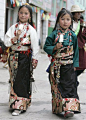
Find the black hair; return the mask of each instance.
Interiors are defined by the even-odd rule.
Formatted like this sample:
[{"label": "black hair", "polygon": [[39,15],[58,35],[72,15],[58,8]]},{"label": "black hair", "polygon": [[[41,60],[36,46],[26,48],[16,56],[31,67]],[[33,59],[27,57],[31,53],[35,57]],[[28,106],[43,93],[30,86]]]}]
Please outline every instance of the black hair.
[{"label": "black hair", "polygon": [[73,16],[72,16],[71,12],[64,8],[62,8],[59,12],[57,16],[56,22],[54,27],[53,31],[56,30],[58,22],[59,22],[59,18],[65,16],[63,15],[69,14],[71,18],[71,24],[69,28],[72,29],[73,20]]},{"label": "black hair", "polygon": [[83,14],[82,16],[81,14],[80,19],[83,19],[84,20]]},{"label": "black hair", "polygon": [[73,20],[75,20],[74,17],[74,16],[76,12],[72,12]]},{"label": "black hair", "polygon": [[[22,7],[26,7],[30,13],[31,21],[30,19],[30,22],[28,18],[28,23],[32,26],[33,26],[33,22],[32,11],[32,7],[31,9],[30,5],[23,5],[19,7],[18,14],[19,12]],[[19,22],[19,17],[18,15],[17,22]]]}]

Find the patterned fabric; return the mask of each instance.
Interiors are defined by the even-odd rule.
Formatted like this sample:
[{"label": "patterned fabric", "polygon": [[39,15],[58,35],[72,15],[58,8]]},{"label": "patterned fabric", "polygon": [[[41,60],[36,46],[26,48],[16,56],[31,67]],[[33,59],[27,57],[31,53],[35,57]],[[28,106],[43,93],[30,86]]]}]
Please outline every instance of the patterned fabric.
[{"label": "patterned fabric", "polygon": [[[16,34],[19,29],[20,28],[22,32],[20,36],[19,37],[18,42],[17,40],[18,45],[20,42],[20,46],[21,45],[31,44],[31,40],[30,35],[27,35],[27,33],[29,29],[29,24],[28,23],[22,24],[21,23],[20,22],[16,24],[15,27],[14,35],[16,36]],[[22,29],[21,26],[21,24],[22,25]]]},{"label": "patterned fabric", "polygon": [[[28,71],[30,67],[29,62],[27,61],[31,61],[28,59],[31,59],[29,55],[29,52],[28,54],[23,52],[19,52],[17,53],[13,51],[11,52],[10,53],[8,61],[9,65],[10,77],[11,90],[10,91],[9,104],[10,108],[15,109],[26,110],[29,105],[30,107],[31,101],[31,88],[30,88],[32,83],[30,81],[30,71]],[[23,58],[23,57],[27,57],[25,58],[26,64],[27,65],[23,65],[25,64],[24,60],[23,61],[24,63],[22,63],[22,60],[19,60]],[[22,78],[17,76],[20,74],[21,74]],[[25,93],[24,91],[24,95],[21,90],[26,91]],[[22,71],[24,70],[24,74],[19,72],[23,72]],[[27,83],[27,84],[23,82],[26,81]],[[21,67],[23,67],[22,70],[21,69],[20,71]],[[16,89],[19,87],[21,89]],[[23,76],[27,75],[26,76],[26,77]],[[24,85],[25,89],[23,87]],[[19,83],[18,81],[19,78]],[[29,88],[28,90],[26,89]],[[29,81],[29,85],[28,83]],[[26,92],[26,96],[25,94]],[[20,58],[19,57],[20,55]],[[26,69],[23,69],[24,68]]]},{"label": "patterned fabric", "polygon": [[[20,28],[18,27],[22,24],[18,24],[21,22],[17,23],[11,26],[8,30],[5,35],[4,44],[5,42],[6,47],[11,47],[13,46],[13,49],[13,50],[20,51],[27,51],[27,46],[29,50],[29,46],[31,45],[31,48],[33,52],[32,53],[32,58],[34,59],[38,59],[38,54],[39,50],[38,39],[36,30],[29,24],[28,23],[24,24],[23,23],[22,32],[18,40],[13,44],[12,44],[12,40],[15,36],[17,32],[17,30]],[[16,46],[14,46],[13,45],[14,45]]]},{"label": "patterned fabric", "polygon": [[[58,85],[60,83],[56,83],[59,82],[55,79],[54,75],[55,76],[55,74],[53,75],[54,74],[50,74],[50,80],[51,86],[52,100],[52,112],[56,114],[61,113],[61,112],[71,110],[71,111],[80,112],[80,104],[78,99],[76,98],[71,98],[73,97],[69,98],[64,98],[63,99],[62,94],[59,90]],[[50,70],[51,70],[52,73],[52,66]]]},{"label": "patterned fabric", "polygon": [[[11,26],[8,30],[5,35],[5,39],[4,42],[6,46],[10,48],[8,62],[9,66],[10,78],[11,89],[10,91],[9,104],[10,108],[15,109],[26,110],[27,108],[27,106],[29,106],[31,102],[32,84],[33,75],[32,60],[33,58],[36,62],[37,65],[38,59],[37,61],[39,49],[38,42],[37,34],[35,29],[28,23],[23,23],[23,24],[19,22]],[[21,32],[21,35],[20,33],[19,39],[16,40],[16,42],[14,42],[14,37],[16,36],[17,32],[20,28]]]},{"label": "patterned fabric", "polygon": [[[63,39],[61,50],[62,49],[67,48],[65,49],[71,52],[69,52],[68,56],[72,56],[70,55],[73,54],[73,62],[74,67],[79,67],[79,57],[78,44],[77,37],[74,32],[70,30],[70,31],[65,32],[67,33],[63,33],[63,35],[64,41]],[[58,50],[53,51],[53,50],[57,43],[59,43],[59,39],[58,30],[56,30],[52,32],[46,39],[44,47],[44,51],[50,56],[52,57],[56,55],[59,51],[60,49]],[[74,52],[74,55],[71,51],[71,50]],[[61,57],[64,57],[64,53],[63,56]],[[60,31],[61,33],[63,32],[61,31]],[[71,48],[70,47],[71,45]]]},{"label": "patterned fabric", "polygon": [[[50,78],[51,87],[52,97],[52,112],[56,114],[60,113],[64,111],[68,111],[68,110],[80,112],[80,105],[77,95],[76,91],[75,87],[76,88],[74,85],[74,88],[73,87],[74,81],[73,82],[74,78],[72,79],[71,79],[72,77],[72,73],[70,72],[71,68],[70,67],[69,71],[71,75],[70,76],[68,72],[67,72],[68,70],[66,69],[67,67],[64,68],[66,72],[64,74],[64,71],[61,71],[61,67],[62,65],[65,66],[68,64],[71,65],[73,62],[73,46],[70,46],[70,49],[68,50],[67,51],[68,47],[65,51],[65,48],[60,50],[60,51],[55,54],[52,60],[52,63],[50,69],[51,72],[49,73],[51,73]],[[65,97],[66,97],[68,93],[65,91],[68,91],[71,95],[72,97],[71,97],[69,95],[67,96],[71,98],[66,98]],[[69,84],[69,86],[68,85],[66,77],[67,74],[67,78],[68,76],[69,81],[71,84]],[[70,86],[72,85],[72,89],[74,89],[75,89],[75,91],[69,91],[70,89],[69,90]],[[62,91],[64,91],[65,92],[64,97],[63,99],[62,93],[63,95],[63,92]],[[59,85],[61,89],[64,89],[61,91],[58,90],[60,90],[59,87]],[[63,80],[65,80],[65,84],[64,86]],[[66,83],[68,87],[69,87],[69,88],[66,88]],[[75,97],[76,98],[72,98],[74,95]],[[61,83],[61,79],[62,77],[62,81]],[[70,81],[72,81],[72,83],[71,83]],[[64,57],[63,55],[64,52]],[[76,80],[75,83],[76,85]]]},{"label": "patterned fabric", "polygon": [[11,85],[11,89],[9,101],[9,107],[13,109],[25,110],[26,112],[27,107],[30,106],[31,102],[31,96],[28,100],[28,98],[19,97],[15,94],[12,86]]},{"label": "patterned fabric", "polygon": [[[70,48],[66,47],[64,47],[58,50],[58,52],[56,52],[56,53],[52,59],[52,61],[55,61],[56,59],[57,62],[64,65],[65,64],[72,64],[73,62],[73,54],[74,54],[73,50],[73,46],[70,46]],[[54,59],[54,60],[53,60],[53,59]]]},{"label": "patterned fabric", "polygon": [[[47,54],[52,57],[50,67],[49,74],[49,78],[51,86],[52,100],[52,112],[56,114],[60,113],[64,111],[68,111],[68,110],[76,112],[80,112],[80,104],[78,99],[77,90],[75,74],[74,67],[78,67],[79,65],[79,61],[78,63],[79,58],[78,49],[77,38],[74,32],[68,29],[65,33],[64,31],[60,29],[61,30],[56,30],[51,33],[47,38],[44,47],[44,49]],[[60,49],[54,51],[54,46],[55,48],[56,44],[60,42],[60,34],[62,35],[63,33],[63,40],[62,45]]]},{"label": "patterned fabric", "polygon": [[[74,71],[72,72],[71,68],[74,69],[74,66],[73,68],[71,67],[69,68],[68,66],[69,70],[68,71],[66,66],[69,64],[69,65],[73,64],[73,46],[70,46],[70,48],[66,47],[66,50],[65,48],[58,50],[60,51],[56,53],[52,59],[52,63],[50,69],[50,74],[51,72],[50,79],[51,86],[52,98],[52,112],[56,114],[61,113],[61,112],[70,110],[73,111],[80,112],[80,105],[77,94],[76,86],[73,84],[76,84],[76,81],[74,77],[72,79],[72,75]],[[63,71],[61,70],[62,64],[65,67]],[[72,86],[72,88],[69,87]],[[65,97],[68,96],[68,98]],[[76,98],[71,98],[74,97]],[[64,82],[65,80],[65,84]],[[68,80],[68,84],[67,82]],[[65,71],[67,72],[64,72]],[[69,92],[66,92],[67,91]]]},{"label": "patterned fabric", "polygon": [[28,23],[22,24],[19,22],[20,23],[16,23],[15,28],[14,34],[16,37],[17,31],[18,31],[20,26],[21,32],[22,30],[20,37],[19,35],[19,39],[15,42],[13,42],[13,37],[11,40],[12,44],[15,44],[11,46],[12,50],[19,51],[26,51],[30,48],[27,46],[22,46],[25,45],[30,45],[31,44],[31,40],[30,35],[27,35],[27,33],[29,29],[29,24]]}]

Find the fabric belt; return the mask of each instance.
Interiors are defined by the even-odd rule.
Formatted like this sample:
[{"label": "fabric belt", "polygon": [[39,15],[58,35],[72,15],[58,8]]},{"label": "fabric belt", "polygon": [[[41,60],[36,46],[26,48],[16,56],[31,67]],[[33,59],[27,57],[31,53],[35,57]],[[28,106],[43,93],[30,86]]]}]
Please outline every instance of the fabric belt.
[{"label": "fabric belt", "polygon": [[62,60],[58,62],[59,64],[63,65],[72,64],[73,62],[74,61],[70,59],[66,61]]},{"label": "fabric belt", "polygon": [[28,46],[23,46],[19,45],[21,46],[17,45],[12,45],[11,47],[12,51],[27,51],[27,50],[31,48]]}]

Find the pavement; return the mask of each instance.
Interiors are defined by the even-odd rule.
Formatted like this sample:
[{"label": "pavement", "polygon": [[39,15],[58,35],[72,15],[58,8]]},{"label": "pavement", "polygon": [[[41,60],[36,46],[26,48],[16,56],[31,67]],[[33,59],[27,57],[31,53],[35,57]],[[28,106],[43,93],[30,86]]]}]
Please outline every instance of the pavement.
[{"label": "pavement", "polygon": [[[9,102],[8,104],[9,98],[9,83],[8,85],[9,77],[9,73],[8,69],[3,67],[4,65],[4,64],[0,62],[0,120],[33,120],[62,120],[66,119],[61,116],[58,116],[54,114],[52,114],[51,94],[50,84],[48,78],[48,73],[47,75],[46,70],[49,64],[49,60],[46,54],[42,51],[40,51],[39,56],[39,60],[38,65],[36,69],[35,71],[34,69],[34,75],[35,81],[32,85],[32,103],[30,107],[29,107],[25,113],[21,114],[18,116],[13,116],[11,115],[11,111],[9,109]],[[80,100],[81,106],[81,113],[79,114],[75,114],[73,118],[69,118],[66,120],[86,120],[86,76],[86,71],[84,71],[78,78],[78,79],[80,83],[78,88],[78,92]]]}]

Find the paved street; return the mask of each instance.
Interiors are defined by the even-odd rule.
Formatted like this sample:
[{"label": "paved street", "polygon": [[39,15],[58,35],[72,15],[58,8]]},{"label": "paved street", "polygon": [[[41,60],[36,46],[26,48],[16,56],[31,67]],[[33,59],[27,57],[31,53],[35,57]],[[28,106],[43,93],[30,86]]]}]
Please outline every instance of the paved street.
[{"label": "paved street", "polygon": [[[8,69],[2,67],[5,65],[2,63],[0,63],[0,120],[32,120],[64,120],[64,118],[59,116],[59,117],[53,114],[52,115],[51,96],[50,85],[48,79],[48,74],[46,73],[46,69],[49,64],[49,60],[46,54],[42,53],[40,53],[39,56],[39,62],[36,70],[34,71],[35,83],[33,83],[32,101],[32,105],[28,108],[26,113],[20,114],[20,116],[12,116],[10,111],[9,110],[8,104],[9,98],[8,82],[9,78],[9,74]],[[68,119],[69,120],[86,120],[86,76],[86,72],[83,72],[83,74],[79,76],[79,78],[80,84],[78,88],[78,92],[81,104],[81,114],[74,114],[76,115],[72,118]]]}]

